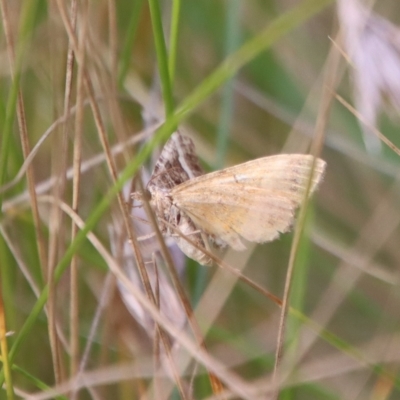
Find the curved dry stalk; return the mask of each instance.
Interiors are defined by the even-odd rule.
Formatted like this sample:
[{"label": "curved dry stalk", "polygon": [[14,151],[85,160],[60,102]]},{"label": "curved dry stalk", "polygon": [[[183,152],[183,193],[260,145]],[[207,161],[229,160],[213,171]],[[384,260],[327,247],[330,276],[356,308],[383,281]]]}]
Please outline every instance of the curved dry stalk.
[{"label": "curved dry stalk", "polygon": [[[84,100],[83,75],[81,66],[79,64],[77,73],[76,106],[76,112],[74,128],[73,163],[72,204],[72,209],[78,214],[80,191],[82,147],[83,117]],[[79,321],[78,260],[75,254],[71,259],[70,272],[70,319],[69,323],[70,341],[70,376],[74,376],[77,372],[79,367]],[[83,67],[85,64],[84,40],[86,31],[86,18],[81,18],[82,22],[79,34],[79,50],[82,55]],[[73,27],[76,28],[76,24],[78,8],[77,0],[73,0],[71,4],[71,18]],[[72,73],[72,67],[75,57],[71,43],[69,43],[68,56],[69,65],[71,65],[71,75]],[[71,242],[74,240],[78,231],[78,226],[72,222],[71,231]],[[65,117],[70,116],[67,106],[65,109]],[[77,392],[71,392],[71,399],[75,398]],[[92,343],[90,335],[87,343]],[[82,362],[86,359],[83,355]],[[84,10],[85,5],[81,6]]]},{"label": "curved dry stalk", "polygon": [[[93,343],[95,343],[95,338],[98,326],[99,326],[101,315],[104,310],[110,301],[110,295],[112,290],[114,286],[114,276],[110,271],[106,277],[101,292],[101,296],[90,327],[88,337],[87,335],[86,345],[83,351],[81,360],[76,371],[71,376],[74,380],[78,380],[84,373],[89,359],[89,355],[92,348]],[[78,387],[73,387],[71,391],[72,393],[72,397],[77,395]]]},{"label": "curved dry stalk", "polygon": [[24,277],[28,283],[37,299],[40,294],[40,290],[39,286],[32,275],[30,271],[28,266],[23,259],[22,255],[19,250],[15,247],[13,242],[6,232],[5,227],[4,221],[0,225],[0,232],[3,239],[7,245],[8,248],[12,254]]}]

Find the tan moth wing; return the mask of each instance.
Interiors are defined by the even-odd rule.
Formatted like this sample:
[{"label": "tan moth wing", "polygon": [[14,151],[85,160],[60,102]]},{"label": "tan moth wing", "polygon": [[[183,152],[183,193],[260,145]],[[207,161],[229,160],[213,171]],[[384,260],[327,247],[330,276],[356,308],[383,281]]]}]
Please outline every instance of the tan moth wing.
[{"label": "tan moth wing", "polygon": [[[290,154],[265,157],[189,180],[171,189],[171,195],[174,204],[188,216],[196,226],[209,234],[220,238],[236,250],[241,250],[245,248],[241,238],[255,242],[264,242],[276,239],[280,233],[288,231],[293,223],[295,211],[302,201],[310,174],[313,159],[311,155]],[[321,180],[326,165],[323,160],[316,158],[310,195]]]}]

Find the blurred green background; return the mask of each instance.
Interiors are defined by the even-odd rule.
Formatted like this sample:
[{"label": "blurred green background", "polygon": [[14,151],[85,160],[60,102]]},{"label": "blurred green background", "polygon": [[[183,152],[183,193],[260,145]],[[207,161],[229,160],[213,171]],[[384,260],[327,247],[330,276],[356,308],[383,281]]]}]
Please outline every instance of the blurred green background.
[{"label": "blurred green background", "polygon": [[[110,267],[84,232],[71,248],[71,218],[59,210],[54,198],[73,205],[73,155],[82,140],[78,214],[108,251],[116,244],[110,232],[119,208],[116,198],[107,195],[122,188],[144,164],[150,172],[161,147],[176,126],[193,139],[201,162],[207,172],[276,153],[304,153],[316,148],[327,163],[326,177],[311,202],[296,259],[291,294],[291,307],[286,319],[285,349],[279,375],[279,399],[398,399],[400,395],[399,288],[399,155],[384,144],[378,154],[366,152],[358,118],[335,99],[336,92],[353,105],[352,65],[345,58],[346,49],[338,36],[339,24],[334,1],[299,0],[295,1],[226,0],[176,1],[138,0],[63,2],[1,0],[0,77],[0,184],[7,188],[1,192],[0,248],[1,300],[5,318],[0,337],[7,331],[8,354],[3,339],[1,380],[9,383],[0,398],[25,398],[67,381],[63,390],[36,398],[76,398],[85,399],[180,398],[172,379],[154,371],[155,348],[152,333],[138,323],[125,307],[115,281],[103,287]],[[222,379],[234,398],[242,398],[235,385],[252,391],[248,398],[273,398],[270,391],[281,308],[240,280],[230,288],[213,289],[213,279],[231,281],[231,273],[187,262],[181,280],[193,307],[204,304],[198,316],[209,354],[234,374]],[[230,255],[230,264],[262,287],[282,298],[294,234],[289,232],[273,243],[254,246],[246,256]],[[208,398],[212,393],[205,366],[181,374],[188,398]],[[379,115],[379,130],[398,147],[398,109],[388,107]],[[381,0],[373,10],[394,23],[400,23],[400,10],[396,1]],[[75,395],[69,379],[76,374],[88,343],[92,346],[84,364],[85,386]],[[103,154],[120,144],[113,156],[117,174],[126,169],[117,185]],[[24,162],[23,141],[28,152],[40,143],[27,172],[21,169]],[[66,65],[69,46],[78,51],[71,68]],[[154,123],[168,121],[149,143]],[[76,36],[72,37],[70,18],[76,5]],[[69,315],[71,294],[78,312],[72,322]],[[35,203],[29,193],[29,183],[36,193],[38,214],[35,222]],[[74,335],[79,354],[72,358],[70,339]],[[52,280],[54,266],[56,283],[49,296],[45,284]],[[66,104],[75,107],[64,122]],[[65,80],[72,73],[69,98]],[[71,273],[70,261],[74,254],[77,265]],[[90,336],[97,309],[100,316]],[[7,186],[20,172],[21,180]],[[12,364],[3,363],[6,354]],[[332,105],[325,114],[324,105]],[[124,259],[116,261],[123,268]]]}]

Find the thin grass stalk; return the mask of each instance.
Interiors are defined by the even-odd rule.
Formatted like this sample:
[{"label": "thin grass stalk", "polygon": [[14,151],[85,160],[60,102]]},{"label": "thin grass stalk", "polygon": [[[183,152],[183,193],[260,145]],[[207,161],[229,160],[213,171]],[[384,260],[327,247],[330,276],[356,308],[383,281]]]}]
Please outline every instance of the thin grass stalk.
[{"label": "thin grass stalk", "polygon": [[393,151],[398,155],[400,156],[400,149],[391,141],[378,129],[374,126],[369,123],[356,109],[341,96],[339,94],[335,94],[336,99],[346,108],[363,124],[369,129],[383,142]]},{"label": "thin grass stalk", "polygon": [[[118,35],[117,17],[115,8],[116,6],[114,0],[108,0],[109,18],[108,17],[109,25],[109,37],[110,59],[110,70],[107,76],[108,80],[99,80],[100,85],[104,88],[103,92],[108,94],[105,97],[109,111],[109,115],[111,119],[112,127],[118,143],[124,142],[130,134],[124,122],[124,119],[121,112],[121,108],[118,102],[118,60],[119,48],[118,44],[119,40]],[[126,162],[131,159],[132,155],[127,149],[123,152]]]},{"label": "thin grass stalk", "polygon": [[293,280],[293,276],[300,244],[305,224],[306,223],[307,209],[309,202],[308,196],[310,191],[313,172],[315,164],[315,158],[310,169],[311,171],[306,190],[305,189],[304,199],[301,205],[298,220],[295,229],[286,276],[283,299],[280,317],[275,359],[273,375],[274,398],[278,399],[280,389],[278,386],[278,381],[280,377],[278,372],[280,367],[284,351],[286,321],[290,303],[290,297]]},{"label": "thin grass stalk", "polygon": [[[43,392],[47,390],[51,390],[51,387],[40,380],[29,372],[25,370],[14,364],[13,366],[13,370],[25,378],[27,381],[32,383],[32,385],[36,387]],[[25,392],[23,392],[17,388],[15,388],[15,394],[20,397],[20,398],[25,399],[29,398],[29,394]],[[71,400],[66,397],[67,396],[60,395],[56,395],[53,399],[60,400]]]},{"label": "thin grass stalk", "polygon": [[[16,110],[22,150],[25,159],[29,156],[30,147],[26,123],[24,103],[21,90],[19,86],[20,78],[20,72],[22,64],[22,59],[27,41],[33,25],[33,20],[36,14],[36,8],[39,1],[25,2],[21,12],[21,22],[19,34],[20,44],[17,49],[17,53],[15,53],[14,42],[9,24],[9,20],[7,8],[5,0],[1,0],[1,8],[3,24],[6,40],[7,51],[12,79],[15,84],[14,90],[17,90],[16,105]],[[34,173],[32,168],[28,168],[26,172],[27,180],[32,206],[32,211],[38,250],[43,276],[46,276],[45,271],[47,264],[47,260],[44,241],[38,209],[35,188]],[[7,128],[11,130],[14,113],[9,114]],[[15,94],[11,93],[12,97],[10,101],[14,102],[15,98]],[[11,105],[9,111],[15,110],[15,105]],[[9,131],[6,135],[10,135]]]},{"label": "thin grass stalk", "polygon": [[[109,321],[113,319],[114,308],[113,310],[114,297],[117,291],[116,284],[116,278],[112,272],[108,271],[103,281],[101,290],[99,293],[95,316],[90,327],[90,334],[87,338],[81,362],[79,367],[82,376],[84,376],[94,357],[90,358],[91,351],[94,350],[92,355],[96,357],[96,365],[104,366],[111,361],[113,357],[109,348],[115,346],[115,332],[113,324]],[[99,339],[102,344],[100,351],[96,354],[96,343]],[[89,385],[85,385],[85,388],[90,391],[95,390]],[[102,389],[98,389],[104,393],[98,393],[97,397],[101,395],[107,397]],[[119,340],[118,343],[118,361],[120,361],[119,352]],[[123,398],[122,394],[120,397]]]},{"label": "thin grass stalk", "polygon": [[[48,326],[54,367],[55,370],[56,382],[60,382],[65,379],[65,373],[63,364],[61,360],[60,348],[56,328],[56,315],[57,311],[56,288],[53,277],[54,269],[58,254],[64,241],[64,230],[60,228],[64,225],[62,211],[54,204],[50,213],[49,233],[49,250],[48,269],[49,297],[48,314],[49,322]],[[71,95],[73,80],[74,54],[71,46],[69,43],[67,53],[63,115],[66,122],[61,126],[61,137],[59,140],[56,135],[54,144],[55,148],[53,152],[54,174],[57,178],[57,183],[53,189],[55,197],[62,199],[64,198],[67,178],[66,173],[68,166],[68,149],[69,113],[71,101]],[[72,1],[71,6],[71,18],[73,27],[75,30],[76,20],[76,2]],[[70,329],[70,335],[73,335],[74,331]]]},{"label": "thin grass stalk", "polygon": [[57,335],[56,322],[56,301],[55,290],[54,271],[54,267],[49,266],[48,270],[47,279],[49,286],[48,302],[47,303],[48,330],[51,353],[52,357],[54,374],[55,380],[58,383],[62,382],[63,378],[60,349],[59,342]]},{"label": "thin grass stalk", "polygon": [[[6,317],[3,299],[3,294],[2,285],[0,285],[0,342],[1,358],[5,379],[6,391],[8,400],[14,400],[14,391],[12,375],[11,370],[11,360],[9,359],[9,355],[7,339],[6,333],[7,333]],[[1,237],[1,246],[4,247],[4,243]]]},{"label": "thin grass stalk", "polygon": [[[8,99],[4,117],[4,123],[2,129],[0,152],[0,188],[2,188],[7,176],[7,170],[8,160],[10,141],[16,109],[17,98],[18,94],[19,82],[19,75],[12,81],[10,93]],[[3,198],[3,191],[0,191],[0,211],[2,210]],[[2,11],[3,26],[5,25],[4,18],[4,12]],[[0,3],[3,4],[3,0]]]},{"label": "thin grass stalk", "polygon": [[[224,168],[229,140],[231,124],[234,112],[234,75],[233,77],[227,80],[222,89],[221,104],[221,109],[216,135],[216,158],[214,165],[216,169],[220,169]],[[235,0],[230,2],[226,3],[228,9],[227,16],[227,20],[225,24],[224,52],[227,57],[236,50],[240,41],[240,0]],[[194,291],[194,299],[197,299],[203,291],[206,278],[206,270],[202,267],[197,273]]]},{"label": "thin grass stalk", "polygon": [[[40,293],[39,286],[35,280],[28,266],[24,261],[21,253],[14,244],[9,236],[6,231],[6,225],[4,222],[0,225],[0,229],[1,239],[4,241],[15,260],[25,279],[32,290],[32,291],[37,298]],[[1,255],[5,254],[5,252],[0,252]]]},{"label": "thin grass stalk", "polygon": [[298,221],[296,225],[288,266],[286,277],[283,301],[280,318],[273,376],[273,384],[276,385],[276,398],[279,397],[278,377],[278,372],[284,352],[285,331],[286,321],[290,304],[290,296],[293,276],[302,236],[306,220],[307,210],[309,202],[309,193],[311,186],[311,182],[315,164],[316,157],[320,155],[322,148],[325,135],[325,131],[328,123],[333,98],[332,89],[337,85],[337,77],[340,59],[339,53],[334,49],[328,59],[326,73],[323,82],[323,88],[316,126],[314,138],[312,143],[311,152],[314,157],[303,201],[300,208]]},{"label": "thin grass stalk", "polygon": [[[18,52],[16,58],[6,1],[2,0],[0,3],[3,27],[5,35],[7,52],[10,66],[10,71],[12,79],[12,86],[7,105],[4,131],[3,146],[1,152],[2,160],[0,166],[0,186],[6,177],[7,162],[8,158],[7,154],[13,127],[13,123],[15,116],[15,112],[17,112],[20,136],[24,157],[29,153],[29,146],[23,101],[20,86],[20,75],[22,60],[22,56],[28,32],[32,29],[32,19],[27,10],[34,11],[36,6],[36,2],[32,2],[27,6],[23,10],[21,21],[21,31],[22,41],[18,47]],[[10,400],[14,399],[14,392],[10,367],[12,363],[8,350],[6,334],[7,329],[6,324],[5,310],[3,300],[3,291],[0,284],[0,306],[1,310],[0,323],[0,342],[1,352],[3,359],[3,367],[7,395]],[[41,266],[45,267],[45,259],[44,243],[42,235],[34,185],[34,179],[33,170],[29,169],[27,172],[28,185],[32,203],[32,208]],[[2,196],[0,196],[0,211],[2,208]],[[1,246],[4,250],[5,244],[1,238]],[[0,282],[4,282],[2,278]]]},{"label": "thin grass stalk", "polygon": [[[306,232],[306,234],[301,237],[293,277],[293,281],[290,296],[290,306],[287,314],[285,336],[285,346],[284,365],[295,366],[297,362],[296,355],[297,350],[301,343],[301,340],[299,334],[302,322],[297,318],[293,318],[290,312],[290,309],[303,310],[306,303],[307,286],[311,286],[309,281],[310,273],[310,269],[311,241]],[[296,388],[289,388],[285,389],[285,393],[288,398],[295,397]],[[313,214],[312,206],[307,214]]]},{"label": "thin grass stalk", "polygon": [[[10,141],[12,131],[11,126],[13,122],[13,115],[15,115],[16,101],[17,93],[18,93],[17,89],[19,84],[15,79],[12,83],[10,93],[8,100],[6,109],[3,109],[3,105],[1,105],[0,114],[0,121],[5,121],[2,125],[2,131],[0,147],[0,188],[2,189],[7,176],[7,170],[8,160]],[[4,191],[0,189],[0,206],[0,210],[2,210],[3,199],[3,195]]]},{"label": "thin grass stalk", "polygon": [[[109,18],[108,17],[109,33],[110,65],[109,73],[106,75],[108,79],[100,79],[98,80],[106,99],[107,107],[109,111],[109,115],[113,129],[113,133],[116,137],[116,142],[121,143],[126,141],[129,136],[129,130],[124,122],[124,118],[121,114],[121,108],[118,102],[118,54],[119,50],[118,41],[117,19],[114,1],[112,0],[108,0]],[[131,159],[132,155],[126,148],[123,154],[127,163]],[[104,76],[102,65],[98,74]]]},{"label": "thin grass stalk", "polygon": [[[115,80],[118,75],[118,60],[117,56],[118,46],[118,31],[117,27],[116,6],[115,1],[111,0],[108,0],[107,3],[109,15],[108,16],[109,39],[110,57],[110,67],[111,75]],[[111,81],[114,82],[114,80]]]},{"label": "thin grass stalk", "polygon": [[165,112],[167,119],[173,113],[174,107],[171,80],[169,72],[168,58],[163,28],[160,8],[158,0],[148,0],[151,16],[152,26],[157,57],[157,61],[162,90]]},{"label": "thin grass stalk", "polygon": [[[159,329],[154,329],[153,345],[154,353],[154,371],[157,371],[161,369],[161,338],[159,334]],[[161,309],[160,292],[159,278],[157,261],[154,253],[153,255],[152,260],[154,266],[155,276],[155,291],[154,289],[155,295],[156,303],[159,313]],[[153,390],[156,399],[162,398],[162,394],[166,398],[168,397],[166,393],[161,393],[161,390],[158,377],[156,373],[152,384],[154,388]],[[149,392],[149,389],[146,390]]]},{"label": "thin grass stalk", "polygon": [[179,29],[180,16],[181,6],[181,0],[173,0],[172,4],[171,27],[169,41],[169,47],[168,68],[171,85],[173,88],[175,78],[177,58],[178,45]]},{"label": "thin grass stalk", "polygon": [[[79,215],[80,181],[81,175],[80,171],[82,154],[83,108],[84,95],[83,82],[83,70],[85,63],[84,39],[86,31],[86,27],[85,18],[82,18],[82,24],[79,39],[79,50],[81,53],[81,61],[84,66],[78,68],[77,75],[76,112],[74,126],[73,157],[72,203],[72,209]],[[79,343],[79,313],[78,268],[78,259],[75,254],[71,259],[70,274],[70,307],[69,324],[70,340],[69,344],[70,348],[70,364],[69,373],[71,377],[77,373],[79,366],[79,358],[80,354]],[[71,22],[74,29],[76,29],[76,23],[78,11],[78,5],[76,0],[72,0],[71,5]],[[71,63],[71,70],[73,65],[75,57],[73,48],[69,42],[68,59]],[[78,226],[72,222],[71,231],[71,242],[75,239],[78,230]],[[67,121],[69,116],[69,108],[64,113]],[[82,2],[81,9],[85,8],[85,2]],[[74,393],[71,393],[71,397],[74,398]]]},{"label": "thin grass stalk", "polygon": [[[220,169],[224,168],[228,145],[232,120],[234,115],[234,91],[235,77],[233,76],[227,80],[222,89],[221,108],[221,112],[219,118],[217,134],[217,158],[215,164],[216,169]],[[238,47],[241,39],[240,29],[240,18],[241,0],[234,0],[227,3],[227,20],[225,24],[225,53],[227,57],[235,51]]]},{"label": "thin grass stalk", "polygon": [[118,80],[118,89],[123,89],[125,79],[130,66],[130,62],[132,57],[132,52],[133,44],[135,39],[139,21],[144,0],[136,0],[133,4],[130,21],[128,25],[128,30],[123,42],[121,54],[119,58],[120,63],[119,67]]},{"label": "thin grass stalk", "polygon": [[[114,275],[110,272],[109,272],[104,280],[103,287],[101,291],[101,295],[91,324],[87,338],[85,347],[83,351],[82,358],[77,371],[73,378],[77,380],[82,376],[88,363],[90,353],[92,346],[95,341],[96,336],[100,323],[102,314],[105,309],[110,302],[111,297],[111,293],[114,291],[115,281]],[[71,393],[71,399],[76,399],[79,388],[73,386]],[[80,226],[75,222],[73,223],[77,226]]]},{"label": "thin grass stalk", "polygon": [[[11,70],[10,72],[12,79],[10,93],[7,100],[4,123],[1,137],[2,141],[0,149],[0,186],[2,186],[6,178],[9,145],[16,111],[19,88],[20,75],[19,70]],[[6,0],[1,0],[0,2],[2,22],[5,38],[6,39],[8,55],[9,60],[14,60],[13,40],[11,36],[11,29],[9,25],[9,20],[7,4]],[[3,196],[0,196],[0,210],[2,210],[2,206]]]},{"label": "thin grass stalk", "polygon": [[[14,399],[14,393],[11,368],[12,361],[9,352],[6,333],[7,333],[6,313],[3,292],[3,286],[7,282],[4,278],[7,271],[5,270],[7,263],[4,262],[6,245],[2,236],[0,239],[1,258],[0,277],[0,347],[3,367],[3,371],[6,388],[7,397],[12,400]],[[15,115],[19,85],[19,73],[12,81],[11,91],[7,103],[6,112],[3,130],[2,141],[0,148],[0,186],[2,185],[6,177],[9,144],[12,132],[12,128]],[[12,39],[8,36],[11,32],[9,25],[9,21],[6,2],[3,0],[0,2],[2,17],[2,21],[6,37],[6,41],[11,44]],[[0,214],[2,209],[3,197],[4,196],[0,195]]]},{"label": "thin grass stalk", "polygon": [[[60,383],[63,379],[60,350],[56,327],[56,316],[57,312],[56,307],[56,297],[55,295],[56,291],[54,279],[54,268],[56,264],[56,260],[58,240],[58,234],[61,223],[58,210],[53,207],[50,213],[49,238],[49,251],[47,271],[47,281],[49,284],[49,295],[47,307],[48,325],[47,323],[54,373],[56,383]],[[60,185],[58,182],[54,188],[56,190],[55,197],[61,198],[59,191]],[[55,173],[56,177],[59,174]]]}]

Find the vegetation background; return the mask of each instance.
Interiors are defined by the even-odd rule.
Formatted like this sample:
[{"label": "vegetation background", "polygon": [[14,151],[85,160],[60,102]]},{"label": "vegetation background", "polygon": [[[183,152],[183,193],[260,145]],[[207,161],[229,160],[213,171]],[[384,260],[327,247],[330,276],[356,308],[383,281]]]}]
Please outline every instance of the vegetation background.
[{"label": "vegetation background", "polygon": [[[398,399],[400,395],[399,278],[400,245],[398,108],[390,92],[391,107],[384,103],[376,125],[393,144],[366,150],[364,138],[371,130],[357,111],[343,105],[337,95],[358,106],[352,82],[365,67],[364,83],[374,85],[373,76],[368,77],[368,65],[357,64],[346,49],[346,39],[337,35],[344,22],[339,19],[335,1],[314,0],[90,1],[0,1],[2,18],[0,44],[0,188],[0,262],[1,398],[77,398],[81,399],[184,398],[254,398],[309,399]],[[327,161],[327,175],[296,229],[273,243],[255,246],[245,253],[228,254],[226,261],[254,282],[282,299],[285,285],[291,284],[290,306],[285,314],[276,303],[228,271],[217,268],[204,268],[189,260],[180,272],[183,284],[208,349],[200,351],[191,329],[179,335],[172,331],[180,352],[198,360],[181,369],[174,378],[162,341],[154,339],[154,327],[147,316],[155,312],[117,288],[126,268],[124,257],[116,257],[117,235],[125,247],[129,241],[126,233],[119,234],[125,199],[117,195],[144,164],[150,171],[162,144],[178,125],[181,132],[192,137],[206,172],[280,152],[314,152]],[[382,74],[389,68],[388,86],[395,88],[400,76],[400,65],[393,62],[400,53],[400,36],[395,29],[383,39],[393,51],[391,60],[361,49]],[[396,0],[380,0],[373,11],[394,24],[400,24],[400,10]],[[125,302],[143,316],[136,321],[121,300],[121,292]],[[165,332],[178,327],[159,320]],[[377,114],[381,99],[372,98]],[[184,265],[174,250],[175,265]],[[276,359],[277,345],[282,349],[283,357]],[[170,284],[160,280],[160,293]],[[71,209],[75,210],[86,226],[81,225]]]}]

